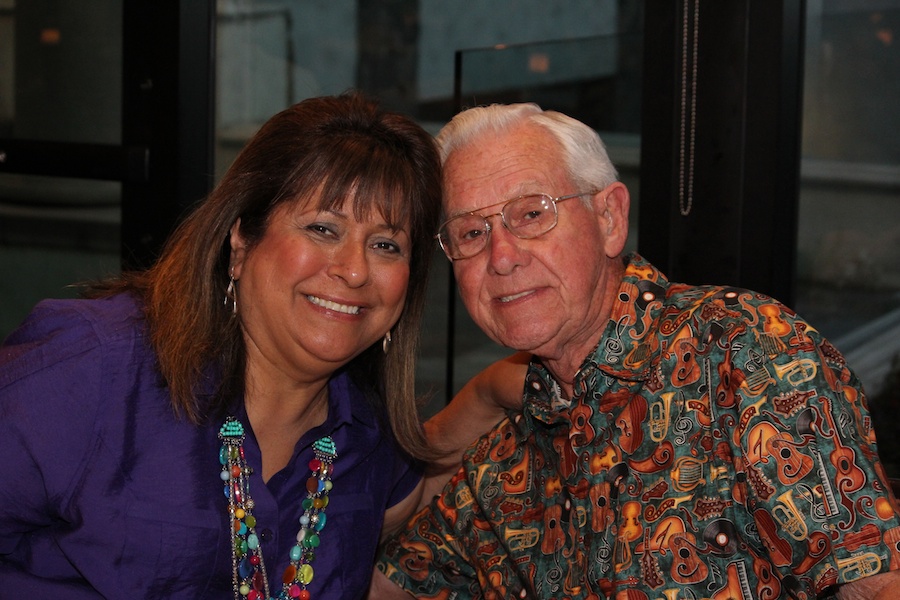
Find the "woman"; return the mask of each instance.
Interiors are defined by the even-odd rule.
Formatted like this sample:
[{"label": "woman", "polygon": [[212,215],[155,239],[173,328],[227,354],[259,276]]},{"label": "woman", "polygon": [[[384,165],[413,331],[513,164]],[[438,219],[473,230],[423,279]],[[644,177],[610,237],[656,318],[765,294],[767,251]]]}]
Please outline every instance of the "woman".
[{"label": "woman", "polygon": [[440,201],[440,164],[431,136],[407,118],[382,111],[359,95],[306,100],[272,117],[249,142],[211,195],[179,225],[154,267],[93,287],[87,300],[43,301],[0,350],[0,454],[7,459],[7,477],[0,489],[0,588],[24,597],[107,598],[355,598],[365,593],[380,532],[403,521],[419,501],[423,483],[413,460],[430,456],[415,408],[413,380],[416,342]]}]

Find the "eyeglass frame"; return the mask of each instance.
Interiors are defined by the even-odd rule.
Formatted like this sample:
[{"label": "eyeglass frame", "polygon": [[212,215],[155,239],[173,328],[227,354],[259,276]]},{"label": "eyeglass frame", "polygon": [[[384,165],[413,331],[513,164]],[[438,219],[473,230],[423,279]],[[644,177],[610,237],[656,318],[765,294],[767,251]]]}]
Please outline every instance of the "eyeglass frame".
[{"label": "eyeglass frame", "polygon": [[[554,229],[558,223],[558,212],[557,203],[567,200],[596,194],[603,190],[593,190],[555,197],[545,193],[539,192],[524,194],[473,210],[458,214],[446,220],[441,224],[435,237],[444,253],[451,262],[471,258],[481,253],[487,246],[490,241],[493,228],[488,218],[500,216],[503,227],[518,239],[535,239],[544,235]],[[508,205],[525,197],[542,196],[548,198],[552,206],[554,218],[553,224],[547,229],[536,235],[530,236],[519,235],[506,224],[504,212]],[[473,216],[481,217],[485,226],[485,239],[483,247],[473,254],[454,258],[442,239],[442,234],[447,224],[459,218]],[[499,212],[483,215],[479,214],[480,211],[502,205]]]}]

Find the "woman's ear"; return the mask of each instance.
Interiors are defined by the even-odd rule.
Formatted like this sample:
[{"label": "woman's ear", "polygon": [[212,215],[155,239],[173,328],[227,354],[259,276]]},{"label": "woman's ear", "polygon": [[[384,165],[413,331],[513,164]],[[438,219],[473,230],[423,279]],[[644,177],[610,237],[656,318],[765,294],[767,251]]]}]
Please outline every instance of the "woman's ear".
[{"label": "woman's ear", "polygon": [[230,265],[229,270],[234,279],[240,279],[240,274],[244,259],[246,255],[246,243],[240,232],[240,218],[238,218],[231,227],[229,236],[231,249],[230,256]]},{"label": "woman's ear", "polygon": [[599,221],[605,236],[604,250],[607,256],[611,258],[618,257],[624,249],[629,231],[629,225],[628,221],[630,206],[630,195],[626,186],[623,183],[616,181],[594,196],[594,208],[599,216]]}]

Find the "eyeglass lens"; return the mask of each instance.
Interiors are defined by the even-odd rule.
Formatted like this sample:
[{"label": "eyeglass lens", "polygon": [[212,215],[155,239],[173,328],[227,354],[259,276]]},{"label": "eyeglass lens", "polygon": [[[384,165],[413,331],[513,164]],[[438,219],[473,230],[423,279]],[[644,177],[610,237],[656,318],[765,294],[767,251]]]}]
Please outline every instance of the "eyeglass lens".
[{"label": "eyeglass lens", "polygon": [[[546,195],[530,195],[514,199],[503,206],[501,214],[503,222],[508,230],[518,237],[524,239],[536,237],[552,229],[556,221],[556,213],[553,199]],[[445,224],[440,233],[440,241],[454,258],[468,257],[478,253],[485,247],[490,229],[486,216],[470,214],[465,214],[452,219]]]}]

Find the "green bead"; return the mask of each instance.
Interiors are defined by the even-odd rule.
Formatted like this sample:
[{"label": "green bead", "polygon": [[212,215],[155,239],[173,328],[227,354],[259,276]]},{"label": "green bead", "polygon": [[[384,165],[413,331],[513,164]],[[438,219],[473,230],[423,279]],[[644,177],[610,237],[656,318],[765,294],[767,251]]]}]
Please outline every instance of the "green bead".
[{"label": "green bead", "polygon": [[308,584],[313,580],[314,572],[312,566],[308,564],[305,564],[300,567],[298,572],[297,581],[303,584]]}]

